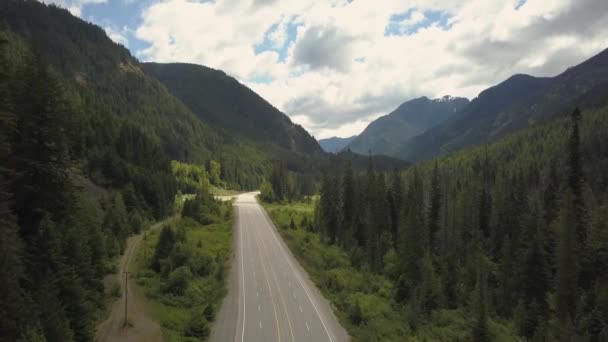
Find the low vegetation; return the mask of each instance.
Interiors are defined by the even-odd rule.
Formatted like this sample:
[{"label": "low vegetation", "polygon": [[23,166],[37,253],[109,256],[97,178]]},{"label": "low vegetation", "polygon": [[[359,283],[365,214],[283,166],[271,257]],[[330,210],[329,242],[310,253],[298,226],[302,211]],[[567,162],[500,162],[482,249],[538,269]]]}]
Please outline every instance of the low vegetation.
[{"label": "low vegetation", "polygon": [[199,193],[196,197],[185,200],[182,211],[183,218],[146,235],[137,256],[138,270],[136,275],[137,283],[143,288],[152,309],[152,315],[160,322],[166,341],[199,341],[208,339],[211,325],[226,293],[226,278],[231,249],[232,233],[232,217],[231,204],[216,201],[208,194]]}]

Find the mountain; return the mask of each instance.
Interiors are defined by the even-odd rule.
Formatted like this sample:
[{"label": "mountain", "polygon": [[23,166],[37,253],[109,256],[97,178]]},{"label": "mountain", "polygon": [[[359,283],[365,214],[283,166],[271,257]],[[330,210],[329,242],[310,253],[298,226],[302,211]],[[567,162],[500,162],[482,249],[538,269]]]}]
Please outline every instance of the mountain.
[{"label": "mountain", "polygon": [[422,97],[405,102],[392,112],[377,119],[368,125],[366,129],[350,143],[347,147],[354,152],[365,154],[370,151],[375,154],[396,155],[398,149],[404,142],[413,137],[422,133],[446,120],[469,103],[468,99],[445,96],[441,98],[432,100],[426,97]]},{"label": "mountain", "polygon": [[142,65],[144,72],[160,80],[167,88],[173,94],[185,104],[204,122],[215,128],[227,136],[239,136],[264,145],[272,145],[293,152],[300,152],[308,154],[322,152],[321,148],[315,139],[299,125],[294,124],[287,116],[250,89],[222,71],[198,65],[175,63],[170,64],[146,63]]},{"label": "mountain", "polygon": [[608,49],[584,62],[552,78],[539,78],[527,75],[515,75],[501,83],[484,91],[466,107],[447,121],[404,143],[399,147],[397,155],[408,160],[422,160],[451,153],[466,147],[490,142],[527,127],[544,122],[555,117],[571,111],[574,107],[588,105],[605,100],[608,96]]},{"label": "mountain", "polygon": [[318,142],[323,149],[323,150],[327,152],[334,153],[338,152],[345,148],[352,140],[356,138],[356,135],[350,137],[344,138],[334,136],[334,137],[323,139],[318,140]]}]

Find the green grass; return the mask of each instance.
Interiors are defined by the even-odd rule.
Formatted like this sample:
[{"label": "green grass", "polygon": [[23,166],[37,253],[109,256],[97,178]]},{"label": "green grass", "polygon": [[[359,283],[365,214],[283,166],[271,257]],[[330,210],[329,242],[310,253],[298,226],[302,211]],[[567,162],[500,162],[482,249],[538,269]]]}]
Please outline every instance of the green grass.
[{"label": "green grass", "polygon": [[[406,306],[397,304],[394,300],[394,284],[389,278],[353,267],[347,252],[336,246],[329,245],[320,239],[320,234],[309,230],[312,226],[307,226],[306,221],[313,222],[314,201],[288,203],[262,203],[272,219],[286,243],[324,295],[333,305],[334,311],[341,323],[355,341],[403,341],[407,336],[407,341],[470,341],[470,332],[473,325],[472,314],[463,308],[452,310],[436,310],[428,317],[412,319],[411,314]],[[490,321],[489,325],[495,341],[516,341],[517,339],[508,327],[500,322]],[[408,322],[416,321],[416,328],[411,327]],[[296,229],[290,228],[293,219]]]},{"label": "green grass", "polygon": [[237,195],[243,193],[243,191],[232,190],[228,189],[221,188],[214,185],[211,185],[209,191],[215,196],[230,196]]},{"label": "green grass", "polygon": [[[166,341],[199,341],[208,339],[212,321],[208,322],[204,310],[210,305],[214,315],[219,309],[222,300],[227,293],[226,282],[231,251],[232,233],[232,217],[229,205],[225,205],[222,210],[223,214],[217,218],[217,222],[207,225],[202,225],[191,219],[181,219],[170,225],[174,231],[184,229],[186,237],[183,249],[192,261],[188,264],[205,263],[207,271],[205,275],[195,275],[189,279],[187,287],[183,294],[177,295],[166,291],[164,286],[168,280],[159,273],[155,272],[148,266],[152,257],[159,237],[160,230],[149,232],[138,250],[136,281],[146,295],[152,315],[160,324]],[[194,321],[202,322],[208,332],[198,337],[188,337],[186,333]]]}]

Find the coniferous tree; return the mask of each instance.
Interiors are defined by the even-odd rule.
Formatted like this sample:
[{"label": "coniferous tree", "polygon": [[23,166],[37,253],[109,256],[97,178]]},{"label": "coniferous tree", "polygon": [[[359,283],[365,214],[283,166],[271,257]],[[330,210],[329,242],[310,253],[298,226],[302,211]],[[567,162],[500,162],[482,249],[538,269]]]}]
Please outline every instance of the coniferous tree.
[{"label": "coniferous tree", "polygon": [[402,301],[407,301],[411,295],[415,287],[421,281],[420,262],[425,250],[423,246],[427,246],[424,230],[425,224],[424,220],[423,191],[421,179],[418,173],[415,171],[410,180],[405,205],[403,211],[404,217],[402,221],[403,223],[400,229],[401,243],[399,250],[400,258],[403,263],[403,270],[399,281],[397,293],[397,300]]},{"label": "coniferous tree", "polygon": [[7,168],[10,154],[10,141],[15,133],[15,117],[12,111],[11,98],[9,91],[9,82],[8,63],[6,59],[6,46],[8,42],[0,35],[0,287],[4,292],[0,299],[0,340],[17,340],[26,324],[26,303],[21,285],[24,275],[24,269],[22,260],[23,254],[21,242],[18,235],[18,230],[16,219],[11,211],[12,196],[9,190],[8,177],[14,171]]},{"label": "coniferous tree", "polygon": [[151,265],[153,269],[157,272],[161,272],[161,262],[165,259],[170,255],[177,240],[176,235],[172,228],[170,226],[166,226],[161,229],[155,251],[151,261]]},{"label": "coniferous tree", "polygon": [[399,221],[401,214],[403,198],[403,188],[400,171],[396,169],[394,169],[392,174],[392,178],[390,188],[387,195],[390,211],[391,230],[393,245],[393,247],[397,247],[399,239]]},{"label": "coniferous tree", "polygon": [[574,211],[576,223],[577,241],[580,251],[585,250],[587,243],[587,231],[585,219],[585,210],[583,198],[583,180],[582,161],[580,149],[580,136],[579,127],[582,116],[580,111],[577,107],[571,114],[571,130],[568,142],[568,186],[572,194],[572,203]]},{"label": "coniferous tree", "polygon": [[559,237],[557,249],[556,299],[556,314],[559,324],[557,328],[557,334],[563,341],[567,341],[573,338],[573,329],[574,325],[578,294],[578,277],[579,267],[577,242],[576,219],[576,213],[573,196],[568,190],[564,197],[559,217]]},{"label": "coniferous tree", "polygon": [[351,162],[348,160],[342,179],[341,198],[341,217],[340,230],[341,234],[340,238],[343,245],[348,240],[352,240],[354,220],[356,213],[355,184]]},{"label": "coniferous tree", "polygon": [[70,110],[65,100],[62,86],[38,57],[29,60],[22,75],[24,87],[17,97],[17,104],[21,110],[17,123],[17,129],[20,133],[13,142],[13,164],[20,172],[12,184],[12,191],[15,197],[15,209],[22,236],[27,240],[36,234],[38,222],[47,214],[60,218],[69,217],[71,207],[74,201],[72,188],[68,178],[67,170],[69,163],[68,142],[66,138],[66,118]]},{"label": "coniferous tree", "polygon": [[476,283],[475,287],[474,296],[475,324],[472,333],[472,341],[477,342],[488,342],[492,340],[489,332],[488,324],[487,303],[487,278],[484,267],[483,265],[479,264],[478,266]]},{"label": "coniferous tree", "polygon": [[337,207],[339,205],[337,198],[336,179],[328,174],[324,174],[322,179],[320,204],[321,224],[322,225],[321,230],[328,239],[331,244],[335,244],[338,232],[339,218]]},{"label": "coniferous tree", "polygon": [[440,226],[440,222],[441,194],[439,181],[438,166],[436,161],[433,168],[433,172],[431,180],[430,195],[430,202],[428,218],[429,232],[429,246],[431,253],[435,254],[438,250],[437,239],[437,235],[439,231]]},{"label": "coniferous tree", "polygon": [[546,319],[549,311],[549,307],[547,299],[547,293],[549,289],[550,273],[549,267],[547,259],[540,235],[539,228],[535,228],[525,255],[522,273],[522,294],[525,313],[525,321],[523,329],[523,335],[531,339],[535,334],[539,325]]}]

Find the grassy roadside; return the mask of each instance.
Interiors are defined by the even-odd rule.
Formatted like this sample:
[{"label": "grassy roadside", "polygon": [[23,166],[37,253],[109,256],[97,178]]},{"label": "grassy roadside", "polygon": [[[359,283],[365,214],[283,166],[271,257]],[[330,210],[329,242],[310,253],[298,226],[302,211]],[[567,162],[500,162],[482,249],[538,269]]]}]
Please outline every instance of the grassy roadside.
[{"label": "grassy roadside", "polygon": [[244,191],[233,190],[221,188],[213,185],[211,185],[210,188],[210,192],[215,196],[234,196],[243,193]]},{"label": "grassy roadside", "polygon": [[137,270],[135,279],[145,294],[153,317],[161,324],[165,341],[204,341],[208,339],[211,326],[223,298],[227,293],[226,285],[231,249],[233,216],[232,218],[231,203],[218,204],[219,211],[206,225],[190,218],[183,218],[156,231],[147,233],[138,251],[136,260]]},{"label": "grassy roadside", "polygon": [[[349,255],[342,249],[322,242],[319,234],[315,232],[313,220],[314,201],[276,204],[261,202],[278,229],[284,240],[316,285],[333,305],[335,312],[341,323],[355,341],[402,341],[407,336],[409,341],[465,341],[469,339],[469,332],[474,323],[470,313],[463,309],[455,310],[436,310],[428,317],[412,318],[409,312],[394,302],[394,285],[388,278],[352,266]],[[490,321],[490,327],[498,341],[516,341],[504,325]],[[415,330],[403,322],[418,321]],[[391,260],[385,260],[385,264],[390,268]]]}]

